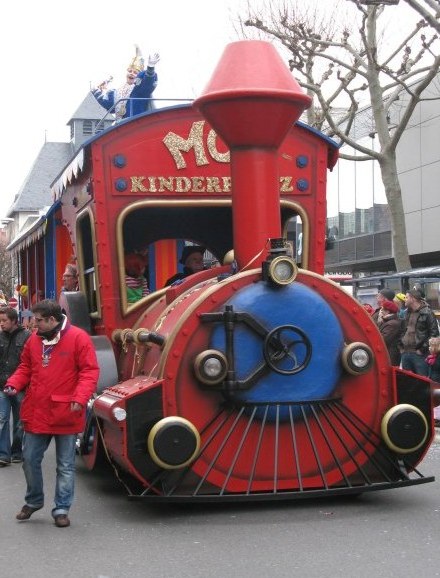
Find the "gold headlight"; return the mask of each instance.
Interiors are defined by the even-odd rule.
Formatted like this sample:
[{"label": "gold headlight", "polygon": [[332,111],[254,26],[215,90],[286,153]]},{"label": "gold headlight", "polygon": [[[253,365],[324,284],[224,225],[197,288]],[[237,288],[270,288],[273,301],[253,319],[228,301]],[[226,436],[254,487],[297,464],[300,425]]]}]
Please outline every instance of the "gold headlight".
[{"label": "gold headlight", "polygon": [[228,370],[228,365],[226,357],[221,351],[215,350],[207,350],[198,354],[194,362],[194,369],[197,379],[201,381],[203,384],[210,385],[215,385],[224,381]]},{"label": "gold headlight", "polygon": [[373,353],[370,347],[361,342],[354,342],[345,347],[342,353],[342,365],[347,372],[353,375],[357,375],[365,373],[370,370],[373,364]]},{"label": "gold headlight", "polygon": [[296,277],[298,272],[298,268],[294,260],[290,257],[284,255],[275,258],[270,262],[269,267],[269,276],[276,284],[281,285],[286,285],[292,283]]}]

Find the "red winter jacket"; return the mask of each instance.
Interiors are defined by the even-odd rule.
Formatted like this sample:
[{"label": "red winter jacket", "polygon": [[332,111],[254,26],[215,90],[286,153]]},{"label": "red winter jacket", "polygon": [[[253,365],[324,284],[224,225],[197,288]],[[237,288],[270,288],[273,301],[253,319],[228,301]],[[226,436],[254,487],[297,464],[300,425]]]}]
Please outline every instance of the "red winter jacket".
[{"label": "red winter jacket", "polygon": [[[91,339],[85,331],[67,323],[60,333],[60,340],[51,349],[49,363],[44,367],[42,357],[43,349],[42,338],[35,333],[28,339],[22,353],[20,364],[12,376],[7,380],[7,384],[20,391],[26,388],[20,414],[25,431],[38,434],[76,434],[83,431],[85,424],[86,404],[95,391],[99,375],[99,368],[94,347]],[[71,412],[71,402],[76,402],[84,406],[81,411]]]}]

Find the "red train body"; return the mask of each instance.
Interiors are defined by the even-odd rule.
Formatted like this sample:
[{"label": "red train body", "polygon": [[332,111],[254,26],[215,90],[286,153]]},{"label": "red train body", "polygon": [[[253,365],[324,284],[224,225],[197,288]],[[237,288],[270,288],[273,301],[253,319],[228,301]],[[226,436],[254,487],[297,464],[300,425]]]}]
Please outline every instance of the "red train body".
[{"label": "red train body", "polygon": [[[392,367],[382,338],[364,308],[324,275],[327,171],[337,160],[337,146],[323,135],[295,122],[309,101],[271,46],[262,42],[240,42],[229,45],[209,85],[194,105],[163,109],[119,123],[87,143],[55,183],[54,215],[61,218],[80,268],[80,292],[62,296],[72,321],[85,327],[94,337],[102,369],[98,396],[91,402],[87,427],[81,437],[80,452],[90,470],[104,451],[117,468],[128,473],[140,488],[136,497],[171,500],[283,499],[368,491],[431,481],[416,470],[433,437],[432,401],[429,381]],[[165,281],[176,269],[180,247],[188,241],[205,246],[219,265],[188,277],[179,284],[165,289]],[[150,295],[131,305],[125,288],[124,253],[148,249]],[[298,227],[292,247],[287,241],[292,226]],[[301,230],[302,248],[295,246]],[[39,284],[30,277],[23,281]]]}]

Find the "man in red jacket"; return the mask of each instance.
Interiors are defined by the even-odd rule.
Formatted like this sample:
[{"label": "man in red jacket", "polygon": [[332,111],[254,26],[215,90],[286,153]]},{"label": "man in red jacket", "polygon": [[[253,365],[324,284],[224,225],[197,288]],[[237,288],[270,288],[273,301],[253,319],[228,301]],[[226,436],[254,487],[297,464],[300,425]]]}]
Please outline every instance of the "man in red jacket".
[{"label": "man in red jacket", "polygon": [[51,512],[57,527],[66,527],[71,524],[68,515],[74,494],[76,436],[84,429],[87,402],[95,391],[99,375],[99,370],[95,350],[91,339],[85,331],[70,324],[56,301],[43,299],[32,308],[37,329],[26,342],[18,368],[7,381],[4,391],[11,396],[25,389],[25,396],[21,406],[21,418],[24,430],[23,449],[23,468],[27,484],[25,504],[15,518],[20,521],[28,520],[34,512],[42,508],[44,504],[43,478],[41,464],[46,450],[52,438],[56,439],[56,468],[55,506]]}]

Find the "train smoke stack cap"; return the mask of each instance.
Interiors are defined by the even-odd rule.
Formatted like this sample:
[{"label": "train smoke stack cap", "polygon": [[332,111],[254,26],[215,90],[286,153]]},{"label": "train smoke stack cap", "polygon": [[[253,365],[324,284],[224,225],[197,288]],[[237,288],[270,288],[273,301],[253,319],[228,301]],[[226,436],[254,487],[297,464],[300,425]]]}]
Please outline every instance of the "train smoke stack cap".
[{"label": "train smoke stack cap", "polygon": [[207,119],[228,146],[278,147],[286,135],[290,127],[311,104],[311,98],[305,94],[274,47],[269,42],[244,40],[232,43],[226,47],[209,83],[194,104]]}]

